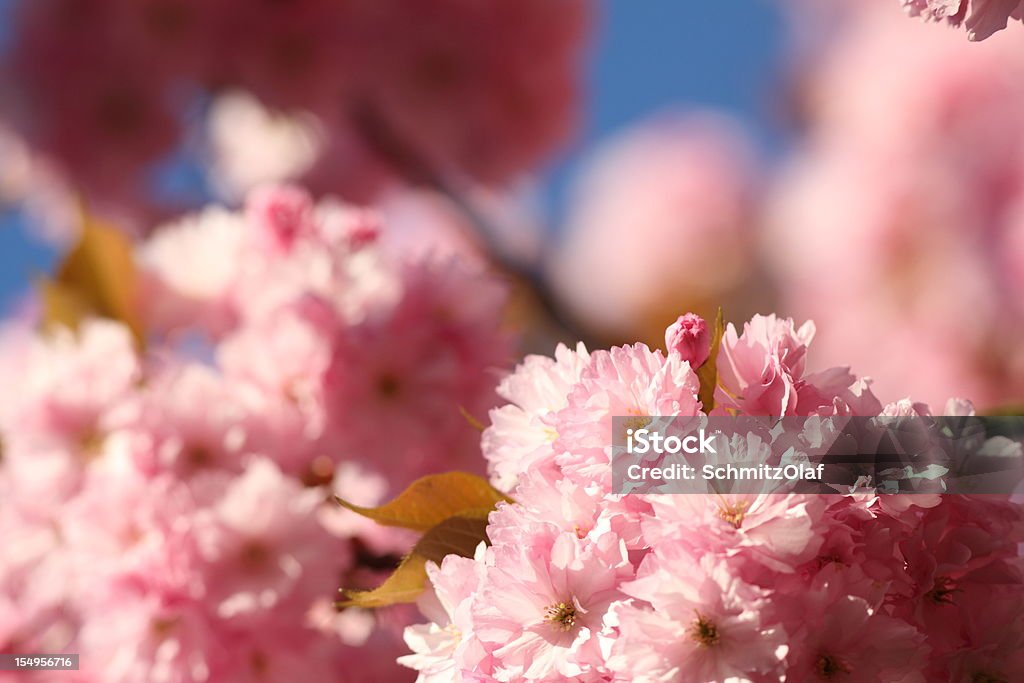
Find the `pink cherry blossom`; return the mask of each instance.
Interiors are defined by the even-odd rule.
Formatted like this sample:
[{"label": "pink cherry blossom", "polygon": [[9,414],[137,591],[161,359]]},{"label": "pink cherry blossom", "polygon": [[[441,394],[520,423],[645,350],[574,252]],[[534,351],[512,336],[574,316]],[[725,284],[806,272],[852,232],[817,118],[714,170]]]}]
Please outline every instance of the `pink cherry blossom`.
[{"label": "pink cherry blossom", "polygon": [[278,111],[264,107],[257,98],[243,91],[231,91],[218,96],[211,105],[205,125],[210,149],[210,182],[219,194],[229,200],[238,200],[251,190],[269,183],[295,181],[312,169],[325,144],[323,130],[314,117],[307,113]]},{"label": "pink cherry blossom", "polygon": [[[343,329],[336,337],[332,355],[323,376],[322,388],[328,420],[327,442],[346,455],[378,453],[382,445],[390,455],[389,461],[380,463],[395,487],[429,472],[440,459],[475,466],[479,435],[463,414],[483,416],[497,401],[492,388],[511,351],[499,328],[504,289],[486,277],[453,263],[443,267],[409,263],[400,273],[405,290],[396,304],[367,311],[366,319]],[[387,443],[381,444],[380,428],[387,424]],[[472,288],[473,295],[460,299],[462,293]],[[422,438],[427,432],[434,436],[429,440]]]},{"label": "pink cherry blossom", "polygon": [[[150,324],[172,336],[197,325],[214,338],[216,362],[228,380],[223,390],[232,393],[250,448],[272,448],[278,461],[292,472],[300,472],[327,451],[337,459],[386,450],[389,456],[378,461],[396,488],[432,470],[439,457],[469,470],[478,462],[477,434],[465,415],[481,418],[498,401],[492,389],[511,356],[510,339],[500,327],[505,290],[476,266],[420,255],[394,253],[382,248],[380,220],[369,211],[332,201],[314,204],[307,193],[295,187],[268,187],[255,192],[244,213],[212,209],[158,229],[144,247],[146,271],[155,303],[149,310]],[[227,260],[209,256],[205,239],[215,240],[232,255]],[[199,272],[194,278],[182,278],[177,263],[191,260]],[[387,444],[379,442],[379,425],[391,424]],[[266,363],[267,353],[279,357],[279,362]],[[431,440],[422,439],[424,429],[435,435]]]},{"label": "pink cherry blossom", "polygon": [[[247,615],[274,607],[280,611],[289,606],[300,609],[299,620],[317,596],[331,592],[336,580],[333,564],[344,562],[344,548],[324,530],[313,514],[323,498],[315,489],[302,489],[300,483],[284,476],[269,460],[255,460],[226,490],[210,511],[199,539],[202,556],[212,565],[206,587],[206,605],[220,616],[230,619],[244,619]],[[325,555],[333,558],[330,564],[319,559]]]},{"label": "pink cherry blossom", "polygon": [[406,644],[416,653],[399,658],[399,663],[417,670],[421,682],[441,682],[459,678],[459,666],[473,665],[477,668],[486,669],[490,656],[487,648],[478,641],[474,633],[472,607],[474,597],[481,587],[485,574],[487,555],[482,544],[473,559],[451,555],[445,558],[440,566],[428,565],[428,573],[434,593],[427,592],[420,602],[423,613],[433,619],[433,623],[409,627],[405,633]]},{"label": "pink cherry blossom", "polygon": [[644,343],[593,352],[589,362],[582,372],[578,383],[570,389],[567,406],[558,413],[554,425],[558,437],[555,441],[555,463],[564,474],[577,481],[599,483],[610,491],[611,445],[608,438],[612,431],[613,416],[660,416],[697,415],[700,409],[697,378],[690,366],[675,353],[665,357],[661,351],[652,351]]},{"label": "pink cherry blossom", "polygon": [[250,221],[266,243],[267,248],[289,250],[299,237],[315,232],[314,207],[312,200],[307,193],[295,187],[283,186],[270,186],[253,192],[247,206]]},{"label": "pink cherry blossom", "polygon": [[645,537],[655,543],[672,541],[689,546],[695,555],[706,552],[733,557],[738,563],[747,562],[759,563],[773,570],[785,573],[814,556],[822,543],[821,521],[825,506],[820,496],[798,496],[768,493],[755,496],[731,494],[719,495],[678,495],[652,499],[653,514],[643,521]]},{"label": "pink cherry blossom", "polygon": [[556,349],[553,358],[535,355],[528,356],[515,370],[498,385],[497,393],[510,403],[490,411],[491,424],[483,434],[482,447],[487,458],[492,481],[500,490],[512,490],[524,469],[535,467],[537,463],[550,462],[553,455],[553,442],[557,436],[553,421],[556,413],[567,406],[569,389],[578,382],[583,369],[590,362],[590,355],[581,343],[574,351],[560,344]]},{"label": "pink cherry blossom", "polygon": [[805,611],[800,617],[802,636],[787,657],[789,664],[785,676],[794,680],[835,679],[866,683],[870,681],[893,680],[922,683],[926,680],[922,672],[928,652],[923,636],[910,625],[876,611],[863,599],[842,594],[841,589],[830,587],[806,592],[802,597]]},{"label": "pink cherry blossom", "polygon": [[714,555],[704,555],[702,559],[676,558],[666,561],[651,553],[644,559],[636,580],[624,584],[623,591],[637,600],[623,605],[616,611],[617,624],[621,634],[614,644],[609,666],[623,680],[646,681],[683,680],[707,683],[726,680],[747,680],[778,672],[781,662],[780,650],[785,633],[767,620],[762,611],[766,605],[765,593],[743,582]]},{"label": "pink cherry blossom", "polygon": [[541,540],[540,545],[505,546],[494,550],[494,568],[488,572],[473,613],[475,630],[482,643],[492,648],[496,659],[495,674],[499,679],[520,676],[529,680],[560,680],[565,677],[588,676],[599,657],[604,619],[611,604],[621,596],[618,587],[621,581],[633,575],[633,569],[627,560],[623,543],[612,533],[593,541],[578,538],[575,534],[561,533],[552,540]]},{"label": "pink cherry blossom", "polygon": [[722,409],[752,415],[776,416],[844,413],[875,414],[880,408],[864,380],[859,380],[846,369],[834,368],[816,373],[807,373],[807,348],[815,334],[815,326],[809,322],[797,329],[792,320],[758,315],[745,325],[741,335],[730,322],[723,336],[719,363],[720,381],[715,397]]},{"label": "pink cherry blossom", "polygon": [[969,39],[973,41],[984,40],[996,32],[1005,29],[1010,18],[1024,21],[1024,4],[1017,0],[900,0],[909,14],[933,21],[944,21],[955,26],[963,25],[966,29]]},{"label": "pink cherry blossom", "polygon": [[753,415],[781,415],[794,414],[797,408],[797,383],[803,379],[806,363],[807,346],[813,338],[815,329],[812,323],[806,323],[797,330],[792,320],[780,320],[773,315],[756,317],[744,326],[742,336],[731,323],[726,329],[722,341],[721,353],[723,370],[718,399],[723,404]]}]

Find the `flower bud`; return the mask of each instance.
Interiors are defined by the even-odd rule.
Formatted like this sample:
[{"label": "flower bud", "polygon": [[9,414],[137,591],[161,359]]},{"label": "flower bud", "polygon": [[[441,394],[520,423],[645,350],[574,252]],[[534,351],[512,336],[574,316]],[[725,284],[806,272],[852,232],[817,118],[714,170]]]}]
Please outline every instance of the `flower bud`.
[{"label": "flower bud", "polygon": [[268,250],[278,252],[288,252],[297,239],[314,232],[313,203],[312,199],[306,191],[297,187],[284,185],[264,188],[254,191],[247,202],[247,214],[260,231],[257,237]]},{"label": "flower bud", "polygon": [[667,328],[665,334],[666,348],[669,353],[677,353],[695,369],[701,366],[710,356],[711,336],[706,321],[692,312],[679,317],[676,322]]}]

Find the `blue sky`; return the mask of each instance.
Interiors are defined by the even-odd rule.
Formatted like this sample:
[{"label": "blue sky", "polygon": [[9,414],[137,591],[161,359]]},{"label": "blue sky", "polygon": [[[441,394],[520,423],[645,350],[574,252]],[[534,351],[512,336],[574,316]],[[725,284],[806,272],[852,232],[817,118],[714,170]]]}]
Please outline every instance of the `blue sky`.
[{"label": "blue sky", "polygon": [[771,110],[783,46],[783,25],[775,3],[770,0],[719,0],[713,3],[674,0],[604,1],[590,77],[590,130],[587,137],[591,141],[658,108],[675,105],[717,106],[750,119],[754,125],[763,124]]},{"label": "blue sky", "polygon": [[780,101],[772,96],[777,93],[783,66],[785,31],[777,1],[769,0],[719,0],[712,2],[669,0],[604,0],[591,55],[586,128],[571,153],[554,169],[551,192],[557,205],[580,160],[596,141],[665,108],[709,107],[731,113],[747,123],[766,155],[781,149],[780,127],[775,125]]},{"label": "blue sky", "polygon": [[[772,95],[778,89],[784,31],[775,4],[770,0],[720,0],[713,2],[670,0],[604,0],[589,63],[587,125],[569,156],[556,165],[551,175],[549,198],[557,206],[581,154],[597,140],[662,108],[694,106],[719,108],[747,120],[768,154],[779,148],[779,134],[772,124],[775,113]],[[0,213],[0,310],[6,310],[29,285],[33,276],[46,272],[55,260],[51,251],[25,234],[17,215]],[[0,46],[8,30],[2,16],[13,0],[0,0]]]}]

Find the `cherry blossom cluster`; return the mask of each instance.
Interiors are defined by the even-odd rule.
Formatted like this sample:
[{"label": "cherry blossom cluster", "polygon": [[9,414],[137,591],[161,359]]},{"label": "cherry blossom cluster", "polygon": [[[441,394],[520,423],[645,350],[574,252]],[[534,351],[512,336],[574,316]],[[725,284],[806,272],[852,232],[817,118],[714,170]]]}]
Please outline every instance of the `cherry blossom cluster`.
[{"label": "cherry blossom cluster", "polygon": [[495,373],[512,351],[500,322],[504,291],[499,282],[447,260],[403,257],[380,246],[382,227],[369,212],[339,203],[319,203],[294,187],[272,187],[252,195],[244,212],[213,208],[161,228],[138,248],[138,278],[145,304],[144,347],[121,321],[86,319],[75,332],[59,327],[39,332],[31,309],[2,328],[0,420],[0,539],[0,652],[82,652],[82,672],[52,680],[125,682],[337,680],[360,681],[401,680],[405,671],[394,664],[404,612],[335,611],[338,588],[374,586],[410,546],[405,532],[383,529],[330,503],[331,493],[371,506],[423,472],[476,468],[480,435],[462,412],[482,417],[496,402]]},{"label": "cherry blossom cluster", "polygon": [[[1024,537],[1024,511],[1006,498],[944,495],[808,494],[615,495],[610,468],[612,416],[695,416],[704,413],[700,376],[711,362],[718,375],[712,415],[790,416],[927,415],[928,407],[905,400],[884,407],[871,392],[870,383],[841,367],[809,372],[807,353],[815,327],[772,316],[756,316],[740,329],[727,326],[715,360],[709,360],[710,331],[703,320],[689,313],[666,331],[667,354],[640,344],[596,351],[559,347],[554,357],[529,356],[499,387],[508,404],[494,410],[483,443],[494,485],[509,490],[516,503],[501,504],[488,520],[489,547],[481,543],[474,558],[450,556],[428,569],[434,590],[420,602],[431,623],[408,627],[405,638],[413,652],[399,661],[419,671],[419,681],[656,681],[719,682],[902,681],[1012,681],[1024,678],[1024,581],[1017,546]],[[963,416],[972,410],[967,401],[951,401],[945,411]]]},{"label": "cherry blossom cluster", "polygon": [[913,16],[918,16],[929,21],[944,22],[957,27],[963,26],[971,41],[980,41],[1005,28],[1010,20],[1024,21],[1024,3],[1019,0],[900,0],[906,11]]},{"label": "cherry blossom cluster", "polygon": [[504,182],[542,161],[571,131],[576,116],[578,63],[591,12],[582,0],[502,0],[484,3],[464,0],[304,0],[297,2],[234,0],[20,0],[6,10],[13,30],[1,73],[5,87],[4,114],[33,146],[60,162],[74,187],[96,201],[122,210],[153,194],[148,186],[164,165],[195,156],[197,127],[189,125],[202,117],[211,93],[249,93],[274,111],[301,114],[309,119],[321,160],[306,159],[309,182],[360,201],[396,175],[421,183],[424,166],[437,173],[463,175],[488,184]]}]

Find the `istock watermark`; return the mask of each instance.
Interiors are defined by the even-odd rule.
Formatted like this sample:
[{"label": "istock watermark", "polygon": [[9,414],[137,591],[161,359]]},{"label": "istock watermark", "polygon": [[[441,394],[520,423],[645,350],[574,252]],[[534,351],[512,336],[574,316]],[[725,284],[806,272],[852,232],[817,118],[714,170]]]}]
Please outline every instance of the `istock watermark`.
[{"label": "istock watermark", "polygon": [[631,416],[614,417],[611,444],[613,484],[615,493],[700,494],[821,493],[1024,494],[1024,417],[819,417]]},{"label": "istock watermark", "polygon": [[665,453],[709,453],[714,454],[713,438],[702,427],[696,435],[690,435],[682,437],[674,435],[664,436],[658,432],[652,432],[648,429],[627,429],[627,448],[630,453],[638,453],[642,454],[650,452]]}]

